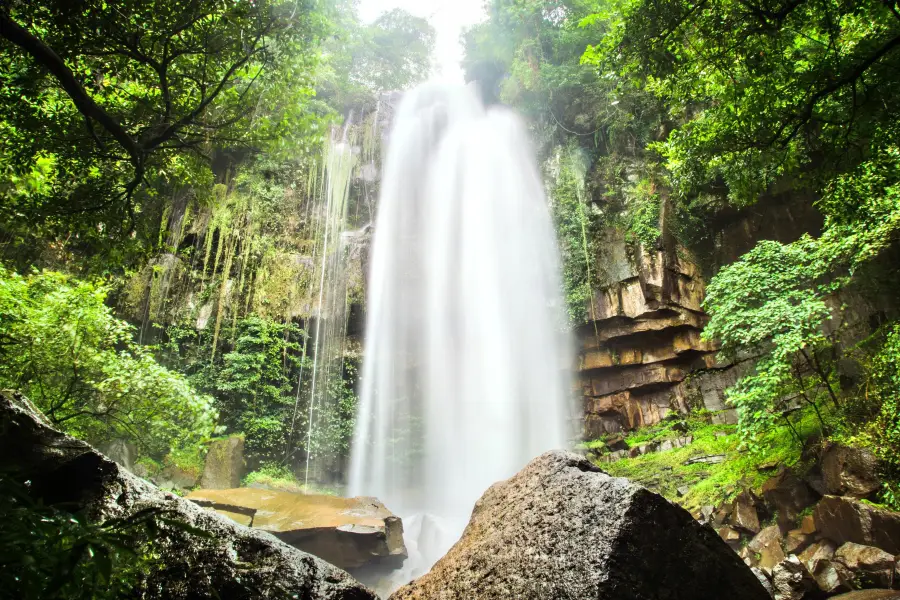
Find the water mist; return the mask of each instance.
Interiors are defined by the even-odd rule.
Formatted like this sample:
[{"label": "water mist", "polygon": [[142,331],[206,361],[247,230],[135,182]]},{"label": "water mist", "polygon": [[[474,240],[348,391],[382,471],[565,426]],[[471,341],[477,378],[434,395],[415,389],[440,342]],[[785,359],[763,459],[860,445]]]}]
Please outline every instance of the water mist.
[{"label": "water mist", "polygon": [[350,494],[376,496],[404,519],[409,557],[401,577],[408,580],[425,572],[459,538],[477,499],[491,484],[511,476],[535,456],[548,449],[565,447],[568,437],[571,349],[565,329],[558,251],[543,187],[525,128],[518,118],[506,110],[483,107],[472,89],[430,83],[407,93],[398,108],[389,139],[372,249],[364,364],[350,478]]}]

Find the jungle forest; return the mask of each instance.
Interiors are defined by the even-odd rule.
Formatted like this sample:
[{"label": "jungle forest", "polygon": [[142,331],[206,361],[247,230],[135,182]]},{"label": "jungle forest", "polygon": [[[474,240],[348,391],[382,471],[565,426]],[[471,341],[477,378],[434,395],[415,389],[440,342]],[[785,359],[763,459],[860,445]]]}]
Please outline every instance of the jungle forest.
[{"label": "jungle forest", "polygon": [[900,598],[900,498],[900,7],[892,0],[477,0],[482,19],[457,31],[464,82],[444,82],[435,45],[454,3],[423,12],[393,1],[375,19],[363,18],[358,0],[0,0],[0,599],[462,598],[715,598],[796,600]]}]

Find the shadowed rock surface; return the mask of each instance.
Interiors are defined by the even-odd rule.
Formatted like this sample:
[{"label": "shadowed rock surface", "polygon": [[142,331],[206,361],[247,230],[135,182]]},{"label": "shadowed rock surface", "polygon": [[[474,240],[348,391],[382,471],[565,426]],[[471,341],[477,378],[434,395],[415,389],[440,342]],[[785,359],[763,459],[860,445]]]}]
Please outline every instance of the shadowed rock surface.
[{"label": "shadowed rock surface", "polygon": [[375,600],[376,596],[341,570],[311,555],[291,547],[267,533],[246,528],[171,494],[165,493],[130,473],[85,443],[53,429],[26,399],[0,391],[0,468],[15,472],[23,480],[30,480],[33,495],[47,504],[65,503],[83,509],[89,517],[99,520],[126,517],[148,508],[165,509],[168,517],[211,534],[210,540],[161,523],[155,541],[162,546],[160,567],[145,574],[141,586],[141,597],[150,600],[233,600],[253,598],[285,598],[339,600]]},{"label": "shadowed rock surface", "polygon": [[712,530],[696,522],[686,511],[626,479],[610,477],[586,460],[568,452],[552,451],[537,458],[511,479],[495,484],[479,500],[461,540],[426,575],[395,592],[390,600],[427,599],[463,599],[468,600],[509,598],[525,599],[708,600],[766,600],[770,597],[754,575]]},{"label": "shadowed rock surface", "polygon": [[197,490],[186,497],[201,506],[208,507],[244,525],[271,533],[286,543],[317,556],[337,566],[347,569],[360,567],[376,562],[401,564],[406,555],[401,521],[375,498],[346,498],[316,494],[303,494],[250,488],[220,490]]}]

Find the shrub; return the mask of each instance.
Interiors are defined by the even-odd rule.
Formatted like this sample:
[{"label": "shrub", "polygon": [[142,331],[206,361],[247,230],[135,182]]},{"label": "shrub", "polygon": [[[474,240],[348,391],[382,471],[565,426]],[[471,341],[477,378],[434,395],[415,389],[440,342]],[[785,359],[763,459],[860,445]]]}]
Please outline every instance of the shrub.
[{"label": "shrub", "polygon": [[216,418],[211,397],[197,394],[186,378],[159,365],[146,349],[133,343],[130,325],[114,317],[105,302],[109,288],[99,283],[82,281],[58,272],[34,273],[26,277],[0,268],[0,385],[22,391],[61,429],[97,445],[118,439],[134,442],[143,453],[160,459],[174,449],[186,449],[197,445],[212,432]]}]

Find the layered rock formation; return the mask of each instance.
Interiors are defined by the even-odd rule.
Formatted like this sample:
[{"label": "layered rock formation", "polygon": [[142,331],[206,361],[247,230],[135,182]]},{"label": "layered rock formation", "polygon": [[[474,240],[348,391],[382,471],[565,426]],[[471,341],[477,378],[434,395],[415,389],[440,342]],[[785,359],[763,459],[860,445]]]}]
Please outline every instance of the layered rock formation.
[{"label": "layered rock formation", "polygon": [[270,533],[292,546],[315,555],[341,568],[352,569],[377,563],[386,567],[400,565],[407,555],[403,540],[402,522],[375,498],[345,498],[323,495],[294,493],[250,488],[219,490],[199,490],[187,495],[188,499],[203,507],[207,507],[243,525]]},{"label": "layered rock formation", "polygon": [[596,258],[597,279],[605,283],[594,291],[587,310],[588,322],[577,329],[580,346],[578,372],[584,410],[583,433],[586,439],[654,424],[669,414],[699,407],[716,413],[712,419],[717,423],[735,422],[735,414],[725,403],[725,392],[750,368],[749,362],[728,363],[717,361],[716,346],[699,338],[708,318],[702,309],[706,278],[721,266],[734,261],[764,238],[790,242],[807,232],[817,232],[822,220],[809,198],[775,194],[762,200],[749,211],[724,210],[709,227],[717,234],[696,244],[694,250],[702,254],[702,260],[678,243],[671,233],[664,204],[659,228],[664,232],[657,248],[638,248],[626,242],[623,232],[610,229],[599,243],[601,255]]},{"label": "layered rock formation", "polygon": [[687,512],[661,497],[623,479],[610,477],[589,462],[571,453],[549,452],[537,458],[511,479],[495,484],[479,500],[461,540],[426,575],[392,594],[392,600],[425,599],[560,599],[614,598],[618,600],[683,599],[765,600],[770,596],[754,575],[712,530],[694,521]]},{"label": "layered rock formation", "polygon": [[583,435],[588,438],[654,424],[673,411],[686,412],[692,405],[721,412],[719,421],[733,421],[733,415],[724,404],[724,390],[738,379],[739,372],[730,365],[717,363],[715,345],[701,340],[700,334],[708,319],[701,309],[706,286],[695,264],[682,252],[660,250],[651,254],[643,253],[638,259],[630,258],[625,240],[612,236],[603,244],[609,259],[602,277],[612,282],[608,287],[595,291],[589,309],[591,322],[577,330],[580,343],[579,374],[584,406]]},{"label": "layered rock formation", "polygon": [[[83,442],[53,429],[27,400],[3,391],[0,395],[0,469],[30,483],[30,490],[35,499],[48,504],[65,504],[68,510],[78,510],[97,521],[128,517],[149,509],[160,512],[171,522],[180,522],[181,527],[160,522],[153,539],[161,557],[152,570],[141,574],[139,596],[151,600],[232,600],[267,597],[342,600],[376,600],[376,596],[344,572],[314,556],[287,545],[264,531],[250,529],[171,494],[165,493],[130,473]],[[193,534],[192,528],[205,532],[209,537]]]}]

